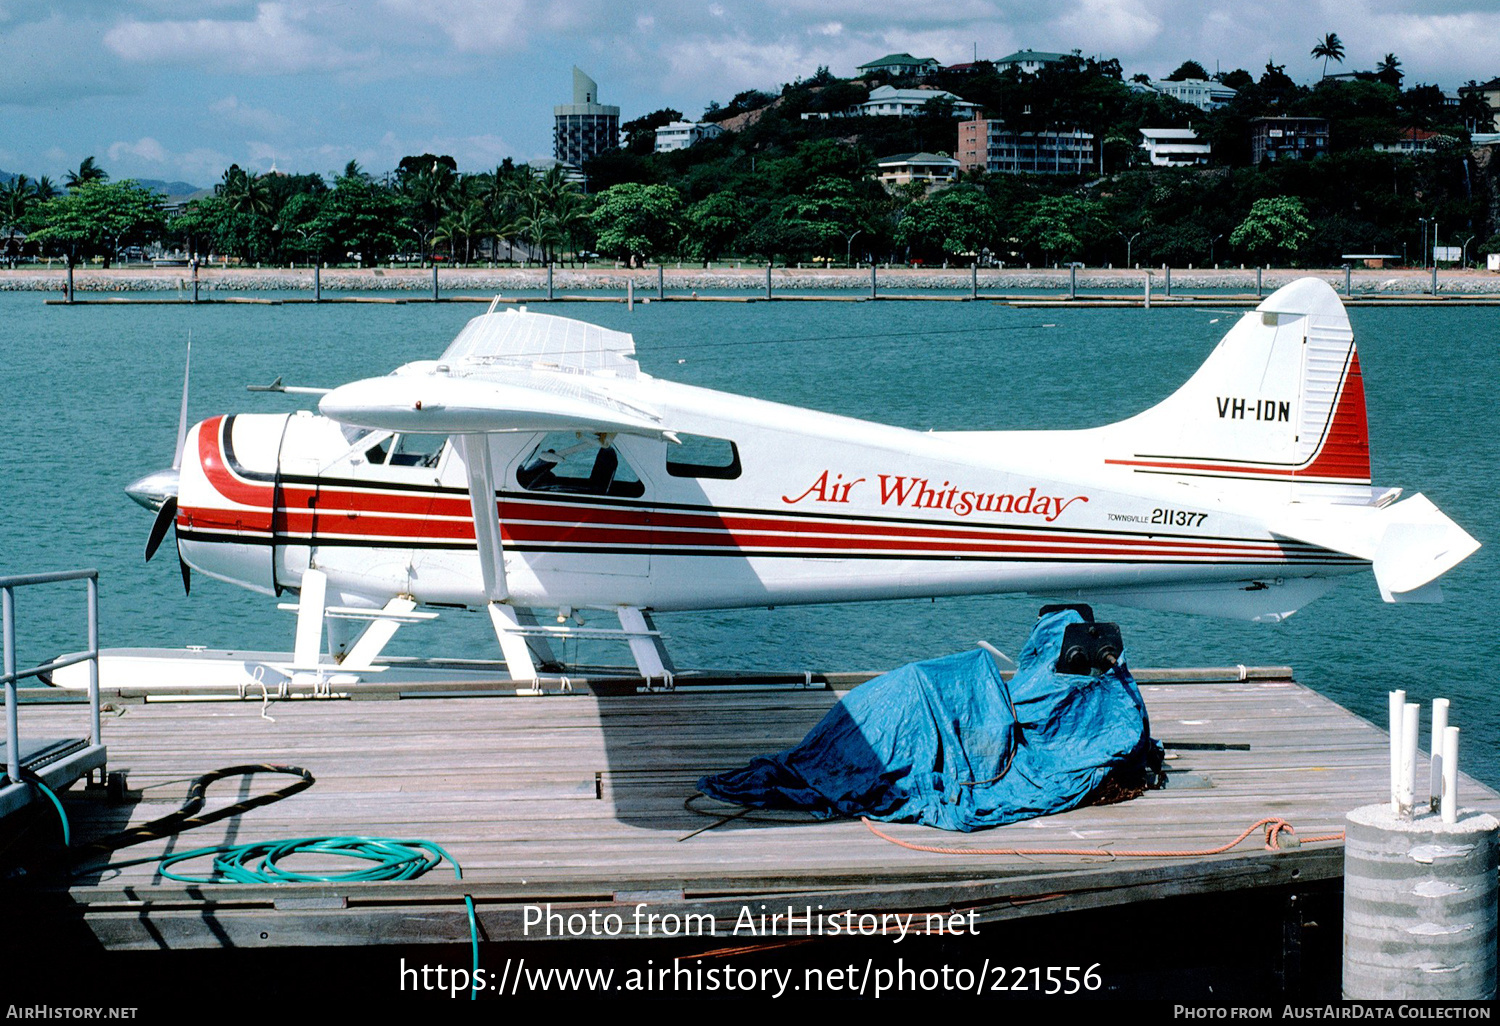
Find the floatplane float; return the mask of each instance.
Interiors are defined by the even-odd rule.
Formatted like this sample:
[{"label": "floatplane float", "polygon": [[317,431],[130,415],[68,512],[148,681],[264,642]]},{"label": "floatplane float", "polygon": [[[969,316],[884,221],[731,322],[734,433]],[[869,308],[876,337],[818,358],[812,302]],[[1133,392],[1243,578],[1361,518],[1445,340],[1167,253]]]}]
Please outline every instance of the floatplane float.
[{"label": "floatplane float", "polygon": [[[185,587],[192,571],[273,596],[295,596],[295,645],[291,654],[106,650],[100,672],[106,685],[287,687],[303,680],[324,691],[364,680],[476,677],[519,682],[553,681],[564,669],[551,646],[571,637],[627,642],[641,677],[670,686],[675,672],[652,612],[1013,592],[1265,621],[1281,620],[1349,574],[1371,569],[1386,602],[1440,601],[1438,578],[1479,548],[1477,542],[1420,493],[1399,501],[1400,488],[1372,487],[1365,402],[1358,356],[1346,312],[1330,286],[1309,277],[1278,290],[1236,323],[1186,384],[1158,405],[1117,424],[1084,430],[922,432],[661,380],[638,369],[631,335],[558,316],[492,307],[470,321],[440,356],[332,389],[261,387],[317,396],[318,413],[218,415],[188,428],[185,396],[174,466],[131,484],[128,494],[157,513],[146,548],[147,559],[173,529]],[[380,653],[400,627],[457,607],[486,611],[504,662],[385,660]],[[582,626],[582,610],[604,610],[619,627]]]}]

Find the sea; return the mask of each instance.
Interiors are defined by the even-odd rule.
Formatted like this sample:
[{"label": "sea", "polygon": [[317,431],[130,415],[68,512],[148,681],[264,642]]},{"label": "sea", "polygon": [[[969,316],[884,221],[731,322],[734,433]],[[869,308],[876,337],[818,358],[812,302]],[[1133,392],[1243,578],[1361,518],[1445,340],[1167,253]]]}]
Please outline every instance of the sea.
[{"label": "sea", "polygon": [[[279,377],[289,384],[330,387],[438,354],[480,306],[469,303],[344,304],[44,305],[42,293],[0,292],[0,498],[0,575],[91,567],[100,570],[101,645],[290,650],[294,620],[269,598],[197,575],[185,597],[169,542],[151,564],[142,558],[151,517],[122,492],[128,482],[171,463],[188,338],[192,336],[191,421],[218,414],[313,408],[313,398],[245,391]],[[921,430],[1084,428],[1114,422],[1157,403],[1184,382],[1243,311],[1226,308],[1023,309],[996,302],[640,302],[618,303],[558,303],[545,309],[634,334],[642,369],[658,377]],[[1462,734],[1461,769],[1500,788],[1500,517],[1496,387],[1500,380],[1500,311],[1483,307],[1351,308],[1367,395],[1375,483],[1422,491],[1485,546],[1443,579],[1444,605],[1382,604],[1371,574],[1353,576],[1282,624],[1260,624],[1100,605],[1098,615],[1120,623],[1133,667],[1290,665],[1301,682],[1383,727],[1390,689],[1403,688],[1414,702],[1447,696]],[[1009,653],[1020,649],[1042,599],[1027,595],[664,614],[657,618],[679,666],[793,671],[876,670],[973,647],[980,638]],[[19,662],[29,666],[85,646],[83,588],[50,585],[17,592]],[[493,657],[497,648],[484,616],[451,611],[435,623],[403,628],[391,650]]]}]

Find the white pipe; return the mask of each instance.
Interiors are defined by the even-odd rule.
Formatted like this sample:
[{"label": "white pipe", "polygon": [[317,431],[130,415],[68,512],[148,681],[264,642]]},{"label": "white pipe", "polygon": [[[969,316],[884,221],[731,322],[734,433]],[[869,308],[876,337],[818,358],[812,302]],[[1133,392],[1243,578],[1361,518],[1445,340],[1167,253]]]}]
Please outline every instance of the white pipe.
[{"label": "white pipe", "polygon": [[1389,789],[1391,810],[1394,817],[1399,814],[1400,748],[1402,713],[1405,702],[1405,691],[1400,689],[1389,692],[1389,710],[1390,782]]},{"label": "white pipe", "polygon": [[1459,728],[1450,726],[1444,730],[1441,794],[1441,815],[1443,823],[1456,824],[1458,807],[1456,793],[1459,737]]},{"label": "white pipe", "polygon": [[1431,752],[1429,812],[1438,812],[1441,804],[1443,769],[1443,748],[1450,704],[1449,700],[1444,698],[1434,698],[1431,722]]},{"label": "white pipe", "polygon": [[1398,795],[1399,816],[1403,819],[1410,820],[1413,814],[1417,772],[1417,749],[1420,714],[1420,705],[1416,703],[1406,703],[1403,708],[1401,739],[1400,772]]}]

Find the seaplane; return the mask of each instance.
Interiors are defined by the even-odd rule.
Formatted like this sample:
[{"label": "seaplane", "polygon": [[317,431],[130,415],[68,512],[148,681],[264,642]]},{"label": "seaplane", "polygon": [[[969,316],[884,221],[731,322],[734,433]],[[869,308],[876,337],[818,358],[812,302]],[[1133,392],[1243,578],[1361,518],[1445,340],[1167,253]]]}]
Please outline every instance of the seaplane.
[{"label": "seaplane", "polygon": [[[1012,592],[1263,621],[1282,620],[1350,574],[1370,570],[1385,602],[1439,602],[1441,578],[1479,545],[1423,495],[1372,485],[1365,400],[1356,343],[1340,299],[1326,283],[1306,277],[1275,292],[1234,324],[1191,378],[1161,403],[1117,424],[1073,431],[917,431],[666,381],[641,372],[631,335],[576,320],[495,304],[467,324],[440,355],[333,388],[261,386],[316,397],[316,413],[219,415],[187,427],[185,390],[175,466],[132,483],[128,494],[157,514],[145,549],[148,560],[173,530],[185,587],[194,572],[273,596],[295,596],[295,647],[289,657],[244,661],[238,670],[281,685],[301,675],[348,684],[382,671],[381,651],[399,628],[449,607],[486,612],[511,682],[552,680],[562,667],[551,646],[562,637],[595,637],[627,642],[641,677],[670,685],[677,672],[652,617],[657,612]],[[579,626],[583,610],[617,620],[620,628]]]}]

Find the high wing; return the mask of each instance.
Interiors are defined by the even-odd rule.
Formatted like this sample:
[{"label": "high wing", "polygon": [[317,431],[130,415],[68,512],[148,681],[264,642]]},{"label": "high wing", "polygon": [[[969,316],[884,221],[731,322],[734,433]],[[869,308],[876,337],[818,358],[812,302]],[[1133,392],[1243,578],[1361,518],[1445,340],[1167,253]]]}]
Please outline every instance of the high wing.
[{"label": "high wing", "polygon": [[[527,630],[509,600],[497,499],[498,481],[486,434],[568,430],[599,435],[602,443],[618,433],[676,440],[658,412],[618,394],[646,376],[638,369],[632,335],[577,321],[518,309],[497,313],[493,304],[488,312],[471,320],[437,360],[408,363],[387,376],[356,381],[334,389],[320,400],[319,409],[328,418],[359,428],[449,436],[465,470],[486,609],[513,677],[535,677],[534,652],[527,644]],[[649,621],[638,609],[620,607],[621,626],[645,677],[664,676],[671,666]]]},{"label": "high wing", "polygon": [[319,402],[319,410],[331,419],[362,428],[405,432],[460,435],[505,432],[566,430],[671,437],[658,412],[620,397],[619,384],[645,378],[634,359],[634,341],[629,334],[555,316],[522,311],[489,312],[471,320],[438,360],[408,363],[387,376],[356,381],[334,389]]}]

